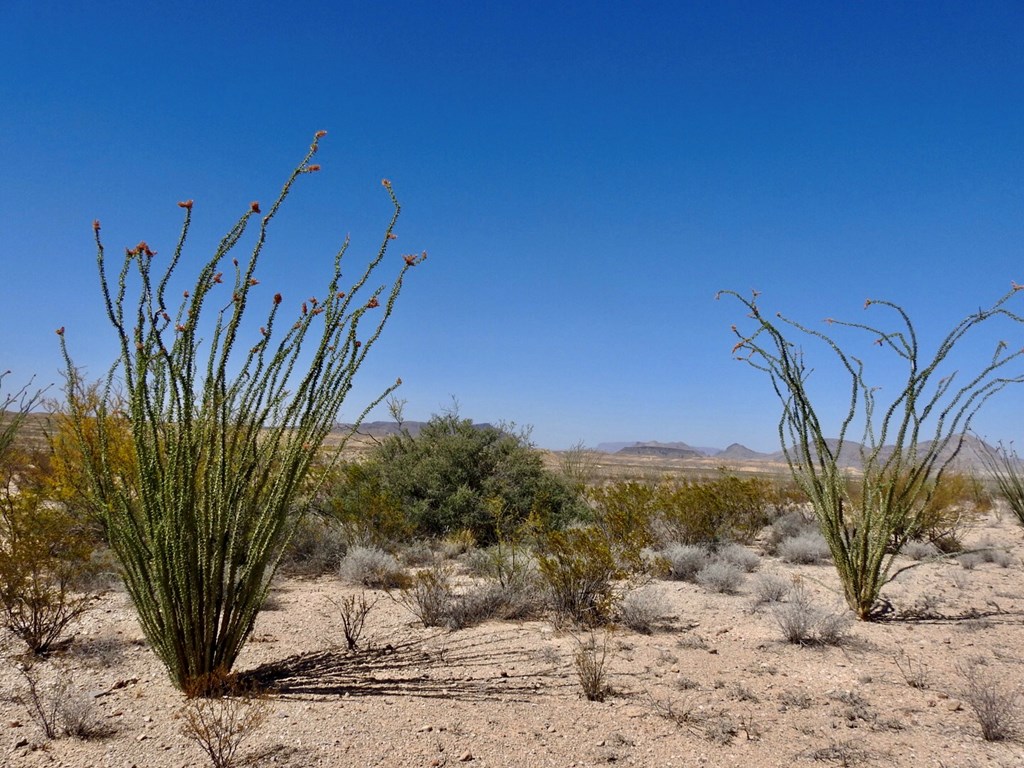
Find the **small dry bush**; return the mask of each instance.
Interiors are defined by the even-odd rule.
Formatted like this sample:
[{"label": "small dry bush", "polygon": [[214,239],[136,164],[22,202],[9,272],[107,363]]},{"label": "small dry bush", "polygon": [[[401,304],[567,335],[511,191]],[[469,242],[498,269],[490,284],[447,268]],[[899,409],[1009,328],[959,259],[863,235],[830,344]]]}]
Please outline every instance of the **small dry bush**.
[{"label": "small dry bush", "polygon": [[993,503],[992,497],[977,478],[960,473],[943,473],[937,482],[931,482],[931,491],[926,501],[914,514],[906,532],[909,539],[928,542],[944,553],[959,552],[962,548],[963,537],[967,530],[979,517],[992,509]]},{"label": "small dry bush", "polygon": [[451,582],[452,568],[450,564],[438,564],[430,568],[419,571],[399,590],[397,600],[417,617],[425,627],[434,627],[445,626],[449,620],[454,599],[454,594]]},{"label": "small dry bush", "polygon": [[268,711],[267,703],[259,699],[239,697],[226,697],[217,699],[194,698],[187,701],[180,712],[182,723],[181,731],[185,737],[198,744],[208,758],[213,768],[233,768],[249,762],[240,758],[239,751],[243,743],[254,735],[257,730],[266,722]]},{"label": "small dry bush", "polygon": [[981,728],[983,738],[987,741],[1002,741],[1020,737],[1022,723],[1021,714],[1022,692],[1020,687],[1007,687],[1004,681],[994,674],[983,671],[979,663],[969,663],[957,669],[963,681],[960,696],[968,704],[975,715]]},{"label": "small dry bush", "polygon": [[664,549],[660,554],[668,566],[668,576],[671,580],[694,582],[698,573],[710,563],[711,555],[708,549],[704,546],[692,544],[677,544]]},{"label": "small dry bush", "polygon": [[794,564],[819,564],[831,560],[831,554],[827,543],[823,535],[817,531],[812,532],[806,532],[792,538],[785,539],[779,543],[777,550],[778,555],[783,561]]},{"label": "small dry bush", "polygon": [[365,592],[355,596],[345,596],[336,605],[338,609],[346,644],[349,651],[356,651],[364,629],[367,617],[378,600],[368,601]]},{"label": "small dry bush", "polygon": [[663,617],[668,611],[662,592],[652,587],[645,587],[627,593],[619,603],[617,615],[618,621],[625,626],[641,634],[652,634]]},{"label": "small dry bush", "polygon": [[695,579],[699,585],[713,592],[725,594],[736,594],[746,578],[744,570],[730,562],[716,558],[697,573]]},{"label": "small dry bush", "polygon": [[282,556],[281,567],[284,572],[295,575],[308,576],[317,576],[333,572],[338,568],[349,546],[349,539],[336,521],[319,515],[309,514],[297,525],[288,546]]},{"label": "small dry bush", "polygon": [[574,655],[574,662],[576,671],[584,696],[590,701],[603,702],[612,691],[607,681],[608,639],[608,634],[604,633],[600,644],[592,633],[586,640],[577,639],[578,646]]},{"label": "small dry bush", "polygon": [[48,739],[53,739],[68,736],[85,740],[105,735],[110,731],[101,724],[93,700],[73,687],[73,676],[65,669],[52,669],[46,681],[40,664],[30,663],[18,667],[25,684],[22,690],[16,693],[14,698],[24,706]]},{"label": "small dry bush", "polygon": [[797,509],[791,509],[778,517],[771,525],[765,528],[760,543],[766,554],[777,555],[779,545],[785,540],[794,538],[806,533],[819,532],[819,527],[815,520],[803,512]]},{"label": "small dry bush", "polygon": [[402,588],[409,583],[408,575],[403,567],[394,556],[378,548],[372,547],[355,546],[348,550],[340,564],[339,575],[346,582],[371,588],[388,589]]},{"label": "small dry bush", "polygon": [[895,657],[895,663],[901,675],[910,687],[921,690],[927,689],[929,685],[928,676],[928,668],[925,663],[912,657],[901,649]]},{"label": "small dry bush", "polygon": [[754,584],[754,591],[755,603],[759,605],[780,603],[788,594],[792,585],[791,580],[775,574],[766,574],[759,577]]},{"label": "small dry bush", "polygon": [[761,559],[758,554],[745,546],[735,543],[730,543],[719,548],[716,553],[716,557],[720,560],[733,564],[747,573],[751,573],[755,571],[760,567]]},{"label": "small dry bush", "polygon": [[787,601],[776,604],[773,610],[773,616],[781,630],[786,641],[797,645],[842,645],[847,639],[848,618],[845,613],[837,613],[824,610],[815,604],[811,595],[801,581],[795,581],[791,586]]},{"label": "small dry bush", "polygon": [[923,561],[938,557],[941,554],[939,549],[934,544],[930,542],[915,540],[911,540],[904,545],[901,551],[904,556],[916,561]]}]

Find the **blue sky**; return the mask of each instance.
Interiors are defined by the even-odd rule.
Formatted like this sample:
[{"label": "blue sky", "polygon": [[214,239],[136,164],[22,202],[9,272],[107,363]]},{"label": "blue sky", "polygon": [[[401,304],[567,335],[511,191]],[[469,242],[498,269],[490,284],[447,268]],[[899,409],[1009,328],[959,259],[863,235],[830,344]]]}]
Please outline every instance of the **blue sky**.
[{"label": "blue sky", "polygon": [[[1020,254],[1024,236],[1024,7],[1017,3],[466,3],[271,3],[78,3],[8,0],[0,8],[0,329],[0,368],[12,368],[11,381],[58,381],[61,366],[55,328],[64,325],[75,360],[99,377],[114,357],[114,337],[101,309],[90,222],[98,217],[111,254],[142,239],[169,255],[180,224],[179,199],[196,200],[188,265],[198,264],[251,200],[270,201],[319,128],[329,131],[318,156],[323,172],[303,178],[271,235],[259,286],[296,304],[324,284],[335,248],[351,232],[353,263],[374,252],[391,210],[379,179],[389,177],[404,207],[392,267],[403,252],[428,250],[429,261],[413,270],[392,323],[364,369],[343,419],[399,375],[408,418],[425,418],[456,399],[469,418],[534,424],[534,440],[544,447],[638,439],[775,450],[778,405],[764,376],[731,358],[731,324],[744,320],[739,303],[713,300],[717,289],[760,290],[762,305],[815,325],[828,316],[860,320],[869,295],[904,304],[928,341],[1024,278]],[[1021,438],[1024,392],[1005,392],[980,415],[976,429],[993,440]],[[844,383],[830,370],[823,349],[806,346],[825,417],[841,412]],[[894,363],[864,339],[851,341],[886,384]],[[1014,346],[1024,344],[1024,326],[994,330]],[[986,337],[965,352],[964,369],[993,341]]]}]

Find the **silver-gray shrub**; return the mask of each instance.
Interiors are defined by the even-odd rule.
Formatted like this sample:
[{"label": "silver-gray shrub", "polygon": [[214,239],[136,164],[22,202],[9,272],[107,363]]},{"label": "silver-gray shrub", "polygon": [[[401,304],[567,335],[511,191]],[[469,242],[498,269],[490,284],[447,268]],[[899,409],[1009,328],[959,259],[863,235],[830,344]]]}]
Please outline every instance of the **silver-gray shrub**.
[{"label": "silver-gray shrub", "polygon": [[396,557],[378,548],[357,546],[349,549],[341,561],[339,568],[339,575],[342,580],[350,584],[379,589],[391,589],[405,586],[409,579],[405,569]]},{"label": "silver-gray shrub", "polygon": [[[145,634],[176,686],[194,694],[212,693],[222,686],[249,634],[298,517],[294,510],[319,482],[307,475],[351,388],[355,376],[392,315],[406,272],[424,256],[405,256],[392,272],[390,287],[368,284],[388,252],[400,208],[389,181],[383,183],[394,209],[379,248],[355,282],[343,290],[340,275],[348,241],[341,246],[317,295],[301,301],[259,287],[265,242],[273,220],[298,181],[321,169],[311,162],[324,132],[320,132],[265,214],[257,203],[250,204],[177,300],[171,296],[176,269],[185,263],[185,245],[193,219],[193,201],[180,202],[185,218],[175,247],[160,257],[145,241],[127,250],[111,281],[98,220],[93,224],[102,300],[119,349],[94,421],[100,449],[90,449],[92,418],[72,402],[71,415],[91,488]],[[138,469],[125,470],[115,463],[111,436],[127,421]],[[79,391],[79,380],[60,328],[69,392]],[[251,224],[257,229],[247,256],[231,258]],[[115,412],[111,394],[123,387],[126,412]],[[355,417],[356,423],[398,383]]]},{"label": "silver-gray shrub", "polygon": [[698,573],[711,562],[711,555],[708,549],[704,546],[688,544],[678,544],[667,548],[660,553],[668,566],[668,576],[671,580],[694,582]]},{"label": "silver-gray shrub", "polygon": [[777,554],[783,561],[794,564],[816,564],[827,562],[831,556],[829,547],[824,537],[819,531],[806,532],[792,538],[784,539],[777,548]]},{"label": "silver-gray shrub", "polygon": [[695,581],[701,586],[711,591],[726,594],[735,594],[745,581],[746,573],[742,568],[730,562],[718,559],[714,559],[700,570],[695,577]]}]

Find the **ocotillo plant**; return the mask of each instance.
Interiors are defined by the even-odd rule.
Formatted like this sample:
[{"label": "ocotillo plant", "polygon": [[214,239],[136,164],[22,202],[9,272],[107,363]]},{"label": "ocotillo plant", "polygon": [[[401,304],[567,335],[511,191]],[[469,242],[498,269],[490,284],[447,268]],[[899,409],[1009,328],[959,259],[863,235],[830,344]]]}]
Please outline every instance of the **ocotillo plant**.
[{"label": "ocotillo plant", "polygon": [[1024,524],[1024,469],[1021,464],[1021,460],[1012,445],[1008,446],[1000,445],[993,454],[984,451],[980,454],[984,464],[993,477],[995,481],[999,496],[1005,501],[1014,515],[1023,526]]},{"label": "ocotillo plant", "polygon": [[[404,256],[388,293],[384,286],[360,292],[385,258],[401,208],[388,181],[382,182],[395,208],[378,252],[347,293],[339,285],[347,240],[333,259],[333,270],[321,298],[305,301],[293,320],[284,320],[282,294],[266,297],[266,316],[258,333],[241,322],[252,302],[268,227],[298,179],[321,168],[311,162],[324,132],[318,132],[309,150],[264,216],[255,201],[227,233],[175,310],[169,308],[167,290],[175,269],[181,264],[192,217],[192,200],[181,203],[185,219],[173,255],[162,267],[145,241],[127,250],[115,283],[110,284],[98,220],[94,225],[101,289],[106,311],[118,339],[120,354],[107,380],[108,394],[117,383],[123,390],[127,413],[114,413],[106,397],[97,410],[94,424],[71,400],[71,410],[110,541],[123,566],[124,579],[146,635],[176,685],[191,694],[209,695],[230,671],[249,634],[296,519],[294,507],[312,461],[331,428],[361,366],[392,313],[407,270],[421,262],[426,254]],[[129,421],[136,462],[114,462],[113,419]],[[253,221],[260,230],[244,264],[232,258],[234,277],[224,281],[227,259]],[[60,328],[70,391],[76,391],[77,375]],[[88,450],[90,428],[99,434],[100,451]],[[135,466],[135,478],[118,478],[118,467]],[[363,411],[357,422],[399,384],[399,380]]]},{"label": "ocotillo plant", "polygon": [[[1024,376],[1003,376],[1006,366],[1024,354],[1024,350],[1011,351],[1000,341],[988,363],[957,386],[957,372],[942,376],[937,372],[971,330],[997,317],[1020,323],[1024,318],[1006,308],[1008,301],[1022,287],[1016,285],[990,307],[964,318],[942,339],[930,360],[922,356],[916,332],[906,311],[889,301],[867,300],[865,307],[885,307],[896,313],[898,328],[889,332],[863,323],[825,321],[866,332],[901,359],[907,378],[890,403],[879,408],[876,390],[865,381],[862,361],[842,349],[831,337],[780,315],[771,320],[761,313],[756,294],[748,298],[730,290],[718,294],[734,296],[747,308],[754,327],[750,334],[732,326],[739,339],[733,353],[768,375],[784,409],[778,427],[781,445],[794,477],[809,498],[836,565],[848,604],[860,619],[869,619],[882,609],[880,590],[894,576],[893,561],[909,534],[916,529],[914,518],[921,510],[944,471],[959,452],[976,413],[989,398],[1009,384],[1024,381]],[[835,439],[830,440],[808,392],[809,373],[802,349],[790,340],[787,328],[824,343],[835,354],[849,378],[850,402]],[[839,461],[853,424],[864,425],[859,450],[860,476],[848,475]]]}]

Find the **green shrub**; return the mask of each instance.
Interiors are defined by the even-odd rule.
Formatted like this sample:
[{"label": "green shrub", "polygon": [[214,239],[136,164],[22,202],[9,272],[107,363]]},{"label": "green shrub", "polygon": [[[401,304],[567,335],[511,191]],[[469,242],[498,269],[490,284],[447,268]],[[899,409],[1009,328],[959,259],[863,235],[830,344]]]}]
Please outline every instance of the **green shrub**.
[{"label": "green shrub", "polygon": [[655,504],[657,509],[656,516],[661,538],[676,543],[694,544],[731,542],[751,543],[757,535],[772,519],[778,507],[777,494],[773,484],[762,478],[742,478],[728,473],[717,478],[685,481],[673,484],[665,483],[658,487]]},{"label": "green shrub", "polygon": [[52,480],[45,467],[47,456],[40,454],[30,459],[9,449],[0,461],[0,607],[3,623],[24,642],[34,655],[46,655],[60,639],[68,625],[86,610],[91,599],[89,583],[96,570],[93,554],[96,546],[92,531],[61,504],[51,500]]},{"label": "green shrub", "polygon": [[[369,505],[371,517],[378,516],[392,529],[388,536],[413,535],[439,538],[466,531],[477,544],[491,544],[503,534],[522,526],[530,518],[543,528],[558,528],[584,511],[578,496],[567,482],[544,468],[540,453],[534,449],[525,433],[484,425],[477,425],[453,412],[432,417],[416,437],[406,432],[382,440],[358,470],[350,470],[333,495],[341,519],[361,518]],[[397,524],[396,508],[402,511],[404,529]]]},{"label": "green shrub", "polygon": [[628,576],[605,533],[594,527],[572,527],[561,531],[552,531],[545,537],[542,549],[538,556],[538,568],[549,595],[552,609],[557,617],[584,626],[599,626],[608,623],[616,606],[615,581]]}]

